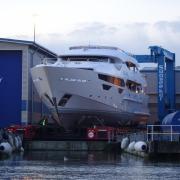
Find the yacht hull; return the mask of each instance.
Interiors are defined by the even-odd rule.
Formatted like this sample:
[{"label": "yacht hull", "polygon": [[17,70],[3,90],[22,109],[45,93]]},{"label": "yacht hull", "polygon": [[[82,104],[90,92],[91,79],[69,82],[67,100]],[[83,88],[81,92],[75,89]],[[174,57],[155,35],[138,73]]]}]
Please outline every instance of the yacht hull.
[{"label": "yacht hull", "polygon": [[[107,111],[96,111],[73,109],[74,110],[68,109],[60,109],[58,110],[59,116],[58,121],[60,121],[60,125],[61,125],[67,129],[71,129],[79,127],[91,127],[95,125],[100,126],[110,126],[117,127],[127,125],[136,125],[140,123],[146,123],[148,116],[146,115],[130,113],[125,112]],[[57,118],[56,111],[52,109],[51,111],[54,116],[52,116]]]},{"label": "yacht hull", "polygon": [[101,125],[114,126],[132,124],[136,124],[142,121],[146,121],[149,115],[146,102],[147,98],[143,95],[133,94],[126,91],[119,92],[119,87],[113,86],[108,90],[103,90],[103,84],[108,84],[97,78],[99,74],[93,71],[73,68],[58,67],[48,66],[41,66],[32,68],[32,77],[36,88],[39,94],[42,98],[44,102],[51,111],[54,119],[58,123],[63,126],[67,129],[75,128],[81,126],[86,127],[84,126]]}]

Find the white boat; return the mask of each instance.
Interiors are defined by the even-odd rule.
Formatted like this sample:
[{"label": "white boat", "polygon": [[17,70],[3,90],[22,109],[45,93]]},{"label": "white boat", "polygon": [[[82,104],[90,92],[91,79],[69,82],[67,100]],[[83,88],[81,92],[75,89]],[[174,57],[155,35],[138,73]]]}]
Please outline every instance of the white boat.
[{"label": "white boat", "polygon": [[148,104],[148,98],[145,91],[147,85],[145,79],[138,69],[139,66],[135,58],[131,55],[115,47],[97,46],[75,46],[77,47],[72,47],[64,54],[59,56],[59,59],[54,63],[48,63],[48,61],[36,66],[31,69],[32,78],[35,86],[40,96],[51,111],[54,116],[55,120],[66,128],[71,128],[79,126],[103,125],[112,126],[130,124],[134,124],[142,121],[146,121],[149,115]]}]

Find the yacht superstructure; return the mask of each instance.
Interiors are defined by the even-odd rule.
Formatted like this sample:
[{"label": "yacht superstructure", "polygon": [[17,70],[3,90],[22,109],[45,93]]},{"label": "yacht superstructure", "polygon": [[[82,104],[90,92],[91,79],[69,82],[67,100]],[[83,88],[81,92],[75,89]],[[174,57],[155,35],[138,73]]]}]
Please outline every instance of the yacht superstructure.
[{"label": "yacht superstructure", "polygon": [[100,124],[113,126],[114,125],[122,125],[132,123],[136,123],[142,120],[146,120],[149,115],[147,104],[148,104],[148,98],[145,93],[146,83],[145,79],[138,69],[138,64],[135,58],[131,55],[115,47],[97,46],[77,46],[75,47],[71,47],[67,53],[59,56],[59,59],[54,63],[45,63],[35,66],[31,71],[34,84],[40,96],[51,111],[57,122],[67,128],[72,128],[76,126]]}]

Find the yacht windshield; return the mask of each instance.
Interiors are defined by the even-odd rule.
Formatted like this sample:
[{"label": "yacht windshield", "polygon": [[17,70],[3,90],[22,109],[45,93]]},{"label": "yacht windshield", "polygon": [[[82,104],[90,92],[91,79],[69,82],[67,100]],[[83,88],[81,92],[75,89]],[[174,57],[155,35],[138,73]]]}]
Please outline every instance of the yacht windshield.
[{"label": "yacht windshield", "polygon": [[107,62],[111,63],[114,62],[112,58],[107,57],[95,56],[71,56],[67,57],[62,57],[62,60],[67,61],[82,61],[97,62]]}]

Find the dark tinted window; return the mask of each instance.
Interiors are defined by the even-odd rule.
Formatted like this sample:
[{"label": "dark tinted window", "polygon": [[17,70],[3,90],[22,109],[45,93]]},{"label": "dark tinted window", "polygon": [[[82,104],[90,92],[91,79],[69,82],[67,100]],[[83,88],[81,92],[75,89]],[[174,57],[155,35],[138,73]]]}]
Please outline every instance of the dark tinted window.
[{"label": "dark tinted window", "polygon": [[98,74],[99,79],[100,79],[104,81],[106,81],[115,85],[124,87],[125,85],[125,83],[123,79],[111,76],[108,75]]},{"label": "dark tinted window", "polygon": [[141,84],[135,82],[130,80],[127,80],[126,84],[127,88],[134,92],[138,93],[142,92],[142,88]]},{"label": "dark tinted window", "polygon": [[111,86],[104,84],[102,85],[104,90],[108,90],[113,86]]}]

